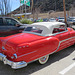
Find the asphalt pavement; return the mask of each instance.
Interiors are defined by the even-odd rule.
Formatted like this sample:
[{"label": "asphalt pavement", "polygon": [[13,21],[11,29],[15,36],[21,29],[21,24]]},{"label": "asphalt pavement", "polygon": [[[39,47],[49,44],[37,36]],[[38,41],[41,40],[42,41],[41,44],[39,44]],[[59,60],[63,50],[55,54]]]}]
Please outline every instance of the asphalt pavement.
[{"label": "asphalt pavement", "polygon": [[71,46],[67,48],[62,50],[61,51],[54,54],[50,55],[50,57],[47,63],[43,65],[40,65],[35,62],[28,64],[28,66],[17,70],[13,70],[10,66],[6,65],[4,65],[1,61],[0,64],[0,75],[75,75],[75,46]]}]

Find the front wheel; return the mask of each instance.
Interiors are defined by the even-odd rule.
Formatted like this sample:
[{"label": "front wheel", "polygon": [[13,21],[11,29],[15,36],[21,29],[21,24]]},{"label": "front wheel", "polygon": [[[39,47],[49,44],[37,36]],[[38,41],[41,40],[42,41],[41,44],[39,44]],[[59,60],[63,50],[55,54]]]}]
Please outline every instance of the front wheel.
[{"label": "front wheel", "polygon": [[37,61],[41,64],[45,64],[48,60],[49,59],[49,55],[47,55],[42,57]]}]

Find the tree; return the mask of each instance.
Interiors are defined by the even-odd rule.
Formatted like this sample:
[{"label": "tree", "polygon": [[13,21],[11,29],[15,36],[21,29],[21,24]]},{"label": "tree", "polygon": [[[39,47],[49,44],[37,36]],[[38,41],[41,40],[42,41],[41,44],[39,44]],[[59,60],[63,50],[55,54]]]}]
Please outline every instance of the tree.
[{"label": "tree", "polygon": [[[37,7],[41,6],[40,7],[41,12],[47,12],[51,10],[59,11],[63,11],[63,0],[34,0],[34,6],[36,7],[39,6]],[[74,4],[75,0],[65,0],[66,10],[70,10],[71,6],[71,4]]]},{"label": "tree", "polygon": [[0,3],[1,15],[6,15],[11,11],[10,0],[0,0]]}]

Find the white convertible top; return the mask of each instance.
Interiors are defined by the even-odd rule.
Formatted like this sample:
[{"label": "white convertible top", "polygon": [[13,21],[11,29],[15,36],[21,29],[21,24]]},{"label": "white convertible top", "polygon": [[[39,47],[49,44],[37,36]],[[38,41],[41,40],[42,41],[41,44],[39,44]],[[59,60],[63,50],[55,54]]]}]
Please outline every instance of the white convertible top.
[{"label": "white convertible top", "polygon": [[36,22],[38,23],[34,23],[30,25],[39,25],[44,26],[50,28],[57,25],[57,26],[61,25],[65,25],[65,23],[59,22]]},{"label": "white convertible top", "polygon": [[[46,36],[50,35],[51,33],[52,35],[53,28],[56,26],[65,25],[65,23],[59,22],[36,22],[38,23],[34,23],[30,25],[30,27],[38,27],[42,30],[43,30],[41,34],[41,35]],[[28,27],[29,27],[29,26],[28,26]]]}]

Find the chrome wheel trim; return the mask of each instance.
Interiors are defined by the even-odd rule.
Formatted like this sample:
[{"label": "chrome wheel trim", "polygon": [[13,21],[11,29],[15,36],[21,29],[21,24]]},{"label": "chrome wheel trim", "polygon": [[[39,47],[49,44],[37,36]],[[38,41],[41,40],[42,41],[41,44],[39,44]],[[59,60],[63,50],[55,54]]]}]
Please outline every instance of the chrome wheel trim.
[{"label": "chrome wheel trim", "polygon": [[44,64],[48,61],[49,55],[47,55],[43,57],[38,60],[40,64]]}]

